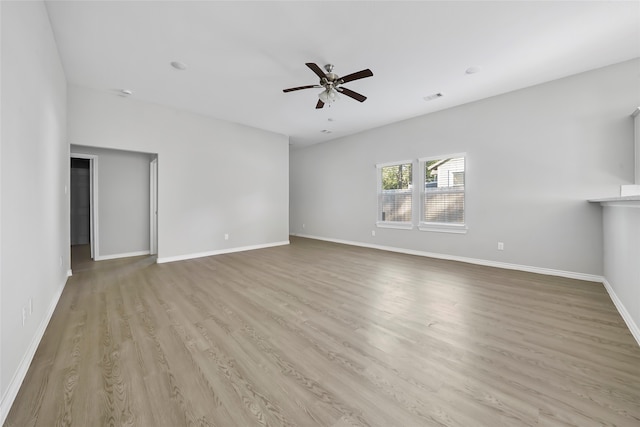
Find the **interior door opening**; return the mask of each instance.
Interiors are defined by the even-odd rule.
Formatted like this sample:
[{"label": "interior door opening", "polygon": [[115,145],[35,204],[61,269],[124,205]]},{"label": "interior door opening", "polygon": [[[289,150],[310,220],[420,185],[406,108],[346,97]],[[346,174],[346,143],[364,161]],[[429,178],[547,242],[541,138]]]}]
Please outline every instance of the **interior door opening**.
[{"label": "interior door opening", "polygon": [[95,206],[95,195],[97,156],[71,153],[70,162],[70,235],[72,268],[75,261],[79,261],[79,257],[85,260],[92,260],[96,258],[97,237],[95,230],[95,218],[94,214]]}]

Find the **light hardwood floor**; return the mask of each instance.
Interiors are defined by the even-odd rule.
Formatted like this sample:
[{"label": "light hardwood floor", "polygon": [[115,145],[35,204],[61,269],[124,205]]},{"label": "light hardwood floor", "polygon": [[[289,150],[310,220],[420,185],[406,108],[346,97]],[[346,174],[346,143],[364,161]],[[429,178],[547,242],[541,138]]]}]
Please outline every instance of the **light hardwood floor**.
[{"label": "light hardwood floor", "polygon": [[630,426],[640,426],[640,350],[601,284],[404,255],[292,237],[292,245],[158,265],[149,257],[76,264],[5,426],[277,426]]}]

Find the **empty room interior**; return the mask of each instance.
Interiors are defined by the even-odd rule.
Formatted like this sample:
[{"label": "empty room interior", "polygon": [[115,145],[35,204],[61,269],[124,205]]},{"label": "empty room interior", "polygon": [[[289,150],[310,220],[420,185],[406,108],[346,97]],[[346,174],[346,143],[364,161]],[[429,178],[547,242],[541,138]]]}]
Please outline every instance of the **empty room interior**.
[{"label": "empty room interior", "polygon": [[122,1],[37,1],[0,1],[1,194],[0,203],[0,426],[329,426],[640,426],[640,1]]}]

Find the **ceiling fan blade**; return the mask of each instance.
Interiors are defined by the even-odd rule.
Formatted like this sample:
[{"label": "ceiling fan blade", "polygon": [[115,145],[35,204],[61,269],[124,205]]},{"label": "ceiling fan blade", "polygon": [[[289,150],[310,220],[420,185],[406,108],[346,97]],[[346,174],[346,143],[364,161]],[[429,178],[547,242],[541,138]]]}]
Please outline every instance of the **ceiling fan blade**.
[{"label": "ceiling fan blade", "polygon": [[344,83],[364,78],[373,76],[373,72],[369,69],[365,69],[348,75],[340,78],[340,83]]},{"label": "ceiling fan blade", "polygon": [[341,93],[354,99],[360,102],[364,102],[367,98],[367,97],[361,94],[344,87],[339,87],[337,90]]},{"label": "ceiling fan blade", "polygon": [[283,89],[283,92],[287,93],[288,92],[300,90],[304,89],[315,88],[322,88],[322,86],[318,85],[305,85],[307,86],[296,87],[285,89]]},{"label": "ceiling fan blade", "polygon": [[321,100],[318,100],[318,101],[315,108],[318,109],[319,109],[323,108],[324,104],[325,103]]},{"label": "ceiling fan blade", "polygon": [[326,75],[318,65],[314,63],[306,63],[305,65],[309,67],[321,80],[324,79],[326,79]]}]

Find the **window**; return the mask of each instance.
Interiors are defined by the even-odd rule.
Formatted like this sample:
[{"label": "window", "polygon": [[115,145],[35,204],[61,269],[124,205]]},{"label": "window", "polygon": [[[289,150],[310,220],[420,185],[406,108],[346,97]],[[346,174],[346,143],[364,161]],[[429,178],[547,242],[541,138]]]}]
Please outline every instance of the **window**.
[{"label": "window", "polygon": [[421,199],[419,230],[432,231],[466,232],[465,219],[465,154],[456,154],[454,155],[420,159],[419,163],[421,180],[420,191]]},{"label": "window", "polygon": [[413,222],[412,204],[413,194],[413,166],[412,161],[377,165],[378,179],[378,225],[383,226],[399,228],[413,228]]}]

